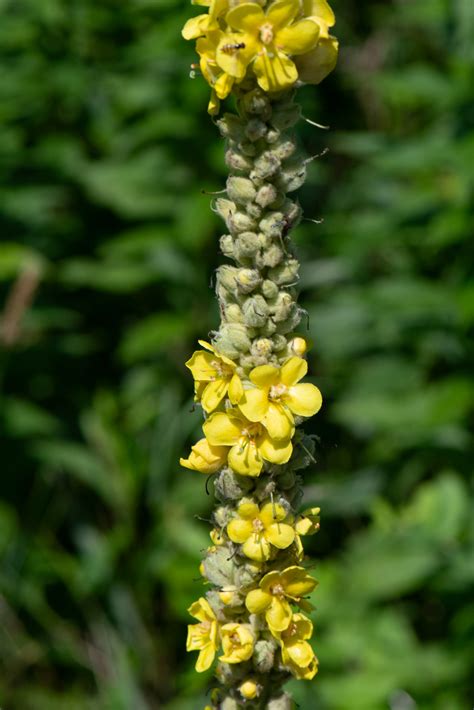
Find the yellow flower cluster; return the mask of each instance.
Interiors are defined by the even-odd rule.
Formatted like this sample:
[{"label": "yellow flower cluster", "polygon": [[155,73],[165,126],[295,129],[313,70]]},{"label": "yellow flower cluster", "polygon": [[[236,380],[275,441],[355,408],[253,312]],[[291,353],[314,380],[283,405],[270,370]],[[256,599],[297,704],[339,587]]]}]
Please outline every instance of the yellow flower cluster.
[{"label": "yellow flower cluster", "polygon": [[208,474],[214,473],[227,463],[236,474],[254,477],[259,476],[267,462],[273,464],[283,464],[288,462],[293,452],[292,438],[295,432],[295,416],[310,417],[320,410],[322,402],[321,392],[312,384],[299,382],[308,373],[306,360],[296,356],[289,358],[281,368],[271,365],[258,366],[249,373],[249,382],[243,383],[236,371],[236,365],[228,358],[218,353],[214,347],[203,341],[199,341],[204,350],[195,352],[186,365],[192,372],[195,382],[196,401],[200,401],[208,417],[203,426],[204,437],[194,445],[188,458],[179,460],[182,466]]},{"label": "yellow flower cluster", "polygon": [[208,12],[192,18],[185,24],[182,33],[185,39],[197,39],[196,50],[199,55],[201,72],[211,87],[211,98],[208,109],[211,114],[218,113],[220,100],[226,98],[234,86],[253,76],[264,91],[271,93],[287,89],[293,86],[298,80],[310,84],[319,84],[333,69],[337,61],[338,41],[328,32],[335,23],[334,13],[325,0],[277,0],[273,2],[240,2],[236,0],[194,0],[195,4],[209,7]]}]

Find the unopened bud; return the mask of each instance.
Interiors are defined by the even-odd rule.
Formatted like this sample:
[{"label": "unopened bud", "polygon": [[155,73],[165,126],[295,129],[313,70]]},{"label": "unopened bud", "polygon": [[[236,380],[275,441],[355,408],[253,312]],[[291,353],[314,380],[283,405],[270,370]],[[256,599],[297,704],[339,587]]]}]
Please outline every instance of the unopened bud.
[{"label": "unopened bud", "polygon": [[280,291],[276,299],[272,303],[270,308],[276,322],[286,321],[292,313],[297,307],[291,295],[284,291]]},{"label": "unopened bud", "polygon": [[263,212],[263,210],[260,206],[255,203],[247,203],[246,208],[247,213],[252,219],[256,220],[260,219]]},{"label": "unopened bud", "polygon": [[309,349],[308,342],[304,337],[300,336],[294,336],[288,343],[288,350],[289,354],[299,357],[303,357]]},{"label": "unopened bud", "polygon": [[245,700],[252,700],[259,696],[260,692],[260,687],[254,679],[246,679],[239,687],[239,691],[242,696]]},{"label": "unopened bud", "polygon": [[238,710],[239,706],[238,702],[234,699],[228,696],[220,703],[219,707],[220,709],[221,710]]},{"label": "unopened bud", "polygon": [[232,359],[235,359],[228,354],[229,351],[240,353],[244,353],[250,350],[251,343],[245,326],[238,323],[230,323],[222,326],[215,340],[217,349],[223,354]]},{"label": "unopened bud", "polygon": [[225,321],[231,323],[244,323],[243,315],[241,309],[237,303],[233,303],[226,306],[225,311]]},{"label": "unopened bud", "polygon": [[295,530],[300,535],[312,535],[318,532],[320,528],[320,507],[315,507],[306,510],[297,517],[295,523]]},{"label": "unopened bud", "polygon": [[283,212],[278,211],[267,212],[267,215],[260,221],[259,226],[260,230],[267,236],[271,238],[276,238],[281,236],[285,222]]},{"label": "unopened bud", "polygon": [[273,243],[273,244],[256,256],[256,265],[260,270],[266,267],[273,268],[280,264],[284,257],[285,253],[281,246],[277,243]]},{"label": "unopened bud", "polygon": [[267,133],[266,138],[267,143],[272,144],[274,144],[279,140],[280,136],[280,131],[274,128],[270,128]]},{"label": "unopened bud", "polygon": [[253,165],[251,158],[243,155],[239,152],[231,148],[226,151],[225,158],[226,164],[233,170],[245,172],[249,173],[252,169]]},{"label": "unopened bud", "polygon": [[213,517],[217,528],[224,528],[231,518],[232,516],[231,510],[225,505],[221,505],[214,510]]},{"label": "unopened bud", "polygon": [[257,115],[264,121],[271,115],[271,105],[268,96],[260,89],[256,89],[245,93],[242,99],[242,106],[245,111],[250,114]]},{"label": "unopened bud", "polygon": [[267,360],[273,349],[273,344],[271,339],[265,338],[259,338],[253,341],[251,348],[251,354],[255,357],[263,360]]},{"label": "unopened bud", "polygon": [[253,142],[247,141],[242,141],[239,145],[239,149],[244,155],[248,156],[253,157],[257,154],[257,149]]},{"label": "unopened bud", "polygon": [[238,269],[236,276],[236,283],[238,288],[241,293],[250,293],[256,289],[260,285],[261,281],[261,277],[258,271],[253,269]]},{"label": "unopened bud", "polygon": [[272,152],[278,157],[281,162],[291,157],[295,151],[297,146],[296,141],[292,138],[285,138],[278,140],[272,149]]},{"label": "unopened bud", "polygon": [[252,479],[246,476],[241,476],[235,473],[229,468],[226,467],[218,474],[214,481],[214,484],[217,497],[221,500],[238,500],[252,489],[253,483]]},{"label": "unopened bud", "polygon": [[262,575],[262,563],[248,561],[244,564],[238,566],[235,575],[235,581],[238,588],[247,587],[255,582],[254,581]]},{"label": "unopened bud", "polygon": [[251,258],[255,256],[259,248],[258,237],[256,233],[252,232],[242,232],[238,237],[235,242],[234,250],[236,259],[239,260]]},{"label": "unopened bud", "polygon": [[264,122],[257,118],[254,118],[249,120],[246,127],[245,132],[247,136],[250,141],[258,141],[266,135],[267,131],[267,126]]},{"label": "unopened bud", "polygon": [[272,204],[277,198],[278,193],[275,187],[270,183],[268,183],[261,186],[258,191],[255,198],[255,202],[263,208],[265,208]]},{"label": "unopened bud", "polygon": [[240,141],[244,136],[244,131],[245,125],[242,120],[233,114],[225,113],[223,117],[216,122],[221,134],[224,138],[231,138],[236,141]]},{"label": "unopened bud", "polygon": [[238,177],[232,176],[227,179],[226,188],[230,200],[240,204],[244,204],[255,199],[256,191],[252,181],[243,177]]},{"label": "unopened bud", "polygon": [[270,151],[266,151],[255,160],[252,172],[251,172],[250,176],[252,180],[255,178],[263,180],[273,176],[280,170],[281,163],[277,156]]},{"label": "unopened bud", "polygon": [[209,582],[219,587],[224,587],[228,585],[232,585],[234,581],[234,564],[231,558],[232,554],[231,550],[226,546],[213,547],[213,551],[209,552],[203,562],[205,576]]},{"label": "unopened bud", "polygon": [[288,258],[285,262],[274,268],[269,270],[268,276],[273,281],[280,286],[287,284],[295,284],[298,280],[299,262],[293,258]]},{"label": "unopened bud", "polygon": [[271,123],[274,128],[280,131],[284,131],[296,124],[300,118],[301,114],[301,109],[299,105],[286,103],[274,108],[271,119]]},{"label": "unopened bud", "polygon": [[267,279],[263,281],[261,290],[263,294],[266,299],[271,300],[277,297],[279,290],[277,285],[272,281]]},{"label": "unopened bud", "polygon": [[290,696],[285,693],[277,697],[269,700],[266,706],[267,710],[293,710],[294,706],[293,702]]},{"label": "unopened bud", "polygon": [[226,223],[230,231],[234,234],[238,234],[244,232],[251,231],[255,228],[256,224],[255,220],[249,215],[243,212],[237,211],[229,216]]},{"label": "unopened bud", "polygon": [[261,337],[269,338],[275,334],[278,329],[278,325],[275,322],[272,317],[269,317],[261,328],[259,334]]},{"label": "unopened bud", "polygon": [[232,236],[229,234],[225,234],[220,237],[220,248],[224,256],[230,258],[234,258],[234,242]]},{"label": "unopened bud", "polygon": [[282,169],[278,177],[278,186],[285,192],[292,192],[297,190],[304,184],[306,177],[306,166],[302,161],[294,165],[286,167]]},{"label": "unopened bud", "polygon": [[269,313],[267,304],[263,296],[258,294],[246,300],[243,305],[242,310],[244,317],[244,321],[248,326],[256,328],[262,327],[265,323],[268,317],[268,313]]},{"label": "unopened bud", "polygon": [[281,351],[286,349],[287,345],[287,343],[286,339],[283,335],[279,334],[275,334],[272,338],[273,348],[274,352],[281,352]]},{"label": "unopened bud", "polygon": [[253,655],[254,668],[261,673],[267,673],[271,670],[273,666],[276,647],[274,641],[264,640],[259,640],[255,645]]},{"label": "unopened bud", "polygon": [[236,204],[233,202],[224,198],[219,198],[215,200],[215,210],[219,215],[227,224],[229,219],[232,214],[236,212],[237,208]]}]

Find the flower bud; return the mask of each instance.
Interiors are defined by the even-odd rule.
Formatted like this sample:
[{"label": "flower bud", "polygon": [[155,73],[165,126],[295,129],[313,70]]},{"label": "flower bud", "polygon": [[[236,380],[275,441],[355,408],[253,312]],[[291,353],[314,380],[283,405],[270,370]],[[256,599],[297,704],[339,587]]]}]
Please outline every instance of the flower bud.
[{"label": "flower bud", "polygon": [[292,313],[297,307],[291,295],[284,291],[280,291],[275,301],[271,303],[270,309],[276,322],[284,321],[289,318]]},{"label": "flower bud", "polygon": [[292,192],[297,190],[304,184],[306,177],[306,166],[302,161],[291,166],[288,166],[282,169],[278,177],[277,183],[279,188],[286,192]]},{"label": "flower bud", "polygon": [[225,234],[220,237],[220,248],[224,256],[230,258],[234,258],[234,242],[232,236],[229,234]]},{"label": "flower bud", "polygon": [[255,202],[263,208],[265,208],[272,204],[277,198],[278,193],[275,187],[270,183],[266,183],[260,187],[257,193],[255,198]]},{"label": "flower bud", "polygon": [[223,528],[228,523],[232,516],[231,510],[225,505],[222,505],[217,507],[214,511],[213,516],[214,521],[217,528]]},{"label": "flower bud", "polygon": [[272,352],[273,348],[273,344],[271,340],[267,338],[259,338],[253,341],[251,348],[251,354],[256,358],[266,361]]},{"label": "flower bud", "polygon": [[287,284],[295,284],[298,280],[299,262],[293,258],[289,258],[283,263],[268,271],[268,275],[270,279],[280,286]]},{"label": "flower bud", "polygon": [[271,670],[273,666],[276,647],[275,643],[273,641],[260,639],[254,646],[253,659],[254,668],[261,673],[267,673]]},{"label": "flower bud", "polygon": [[252,232],[244,232],[239,234],[235,242],[234,248],[235,258],[239,261],[251,258],[255,256],[259,249],[258,237],[256,233]]},{"label": "flower bud", "polygon": [[281,246],[276,243],[274,243],[257,255],[256,260],[256,266],[260,269],[267,267],[272,268],[280,264],[284,257],[285,253]]},{"label": "flower bud", "polygon": [[295,530],[300,535],[312,535],[318,532],[320,528],[320,507],[315,507],[306,510],[297,516],[295,523]]},{"label": "flower bud", "polygon": [[254,185],[248,178],[232,176],[227,179],[226,188],[229,199],[239,204],[244,204],[253,201],[256,195],[256,191]]},{"label": "flower bud", "polygon": [[273,152],[267,151],[263,153],[255,160],[252,172],[249,174],[252,180],[255,178],[263,180],[273,176],[280,170],[281,162]]},{"label": "flower bud", "polygon": [[248,203],[246,206],[246,210],[248,215],[253,219],[256,220],[260,219],[262,214],[263,210],[260,206],[255,203]]},{"label": "flower bud", "polygon": [[239,149],[244,155],[248,156],[253,157],[257,154],[257,149],[253,142],[247,141],[242,141],[239,145]]},{"label": "flower bud", "polygon": [[267,213],[265,217],[259,222],[259,227],[263,234],[271,238],[277,238],[282,235],[283,229],[285,223],[284,218],[285,217],[283,213],[279,211],[273,211]]},{"label": "flower bud", "polygon": [[234,563],[232,559],[232,552],[226,545],[213,548],[213,551],[209,552],[203,561],[205,576],[209,582],[219,587],[224,587],[228,585],[232,585],[234,581]]},{"label": "flower bud", "polygon": [[267,704],[267,710],[293,710],[294,706],[293,702],[290,696],[284,693],[283,694],[275,698],[270,699]]},{"label": "flower bud", "polygon": [[291,228],[293,228],[300,222],[302,215],[302,211],[301,207],[298,202],[287,198],[284,202],[282,206],[282,212],[284,213],[287,225]]},{"label": "flower bud", "polygon": [[278,329],[278,326],[275,322],[272,317],[269,317],[264,324],[260,329],[259,335],[262,337],[269,338],[275,334]]},{"label": "flower bud", "polygon": [[228,696],[220,703],[219,708],[221,710],[238,710],[239,706],[238,702],[234,699]]},{"label": "flower bud", "polygon": [[237,269],[238,273],[236,275],[236,284],[238,288],[241,293],[250,293],[254,290],[260,285],[261,281],[261,277],[258,271],[253,269]]},{"label": "flower bud", "polygon": [[284,131],[296,124],[300,118],[301,114],[301,109],[299,105],[286,103],[274,108],[272,113],[271,124],[274,128],[280,131]]},{"label": "flower bud", "polygon": [[219,598],[223,604],[227,607],[233,608],[242,606],[243,601],[241,597],[237,591],[235,587],[229,587],[226,589],[222,589],[218,594]]},{"label": "flower bud", "polygon": [[229,148],[226,152],[225,157],[225,161],[228,166],[233,170],[245,172],[249,173],[252,169],[253,165],[251,158],[243,155],[239,152],[233,149]]},{"label": "flower bud", "polygon": [[267,279],[263,281],[261,290],[265,298],[269,300],[276,298],[279,292],[278,287],[273,281]]},{"label": "flower bud", "polygon": [[297,146],[296,141],[292,138],[283,138],[276,142],[272,149],[272,153],[278,157],[281,162],[292,156],[295,151]]},{"label": "flower bud", "polygon": [[254,583],[256,579],[262,575],[262,564],[257,562],[247,561],[246,563],[238,566],[235,572],[235,584],[240,588],[245,588]]},{"label": "flower bud", "polygon": [[245,700],[252,700],[259,696],[260,692],[260,687],[254,679],[246,679],[239,687],[239,691],[242,696]]},{"label": "flower bud", "polygon": [[229,324],[224,324],[215,339],[216,347],[220,352],[231,359],[236,358],[228,354],[229,351],[237,351],[237,355],[242,352],[244,353],[250,350],[251,343],[245,326],[238,323],[231,323]]},{"label": "flower bud", "polygon": [[[290,332],[296,328],[299,324],[302,316],[303,310],[297,306],[295,306],[295,310],[291,312],[290,317],[285,320],[277,323],[277,331],[281,334],[285,334]],[[298,425],[300,422],[295,419],[295,423]]]},{"label": "flower bud", "polygon": [[278,334],[274,334],[272,338],[273,347],[273,351],[277,353],[282,351],[282,350],[286,349],[287,345],[287,343],[286,338],[282,335]]},{"label": "flower bud", "polygon": [[220,500],[237,500],[250,491],[253,486],[253,480],[246,476],[241,476],[235,473],[228,467],[222,469],[215,479],[214,483],[216,495]]},{"label": "flower bud", "polygon": [[267,132],[267,126],[264,122],[257,118],[253,118],[248,121],[245,130],[246,135],[250,141],[254,142],[259,140],[265,136]]},{"label": "flower bud", "polygon": [[300,336],[294,336],[288,343],[288,352],[290,356],[293,355],[293,356],[302,357],[305,355],[309,348],[308,341],[304,337]]},{"label": "flower bud", "polygon": [[243,212],[238,211],[229,216],[226,223],[230,231],[234,234],[238,234],[244,232],[252,231],[256,225],[255,220],[247,214]]},{"label": "flower bud", "polygon": [[231,323],[243,323],[244,321],[242,312],[238,304],[232,303],[225,307],[225,321]]},{"label": "flower bud", "polygon": [[227,224],[229,219],[232,214],[236,212],[237,208],[236,204],[229,200],[222,198],[215,199],[214,208],[216,212]]},{"label": "flower bud", "polygon": [[274,128],[270,128],[267,133],[266,138],[267,143],[272,144],[274,144],[279,140],[280,136],[280,131]]},{"label": "flower bud", "polygon": [[264,325],[268,317],[269,310],[264,297],[258,294],[246,300],[243,305],[242,310],[244,317],[244,322],[249,326],[258,328]]},{"label": "flower bud", "polygon": [[271,115],[271,105],[268,96],[260,89],[256,89],[245,93],[241,101],[242,107],[247,113],[260,116],[261,120],[264,121]]},{"label": "flower bud", "polygon": [[225,138],[230,138],[236,141],[243,140],[245,124],[240,118],[233,114],[225,113],[222,118],[218,119],[216,123],[222,136]]}]

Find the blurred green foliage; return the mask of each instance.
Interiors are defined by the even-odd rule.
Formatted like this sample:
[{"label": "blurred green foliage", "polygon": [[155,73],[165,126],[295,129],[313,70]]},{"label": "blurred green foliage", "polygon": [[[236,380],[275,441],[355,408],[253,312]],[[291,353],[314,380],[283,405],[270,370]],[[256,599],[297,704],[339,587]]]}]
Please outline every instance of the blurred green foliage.
[{"label": "blurred green foliage", "polygon": [[[221,226],[201,191],[221,189],[225,177],[222,144],[206,113],[207,87],[188,76],[194,50],[180,39],[179,28],[192,9],[176,0],[0,0],[0,237],[1,378],[0,581],[0,705],[7,710],[199,710],[211,679],[197,675],[184,651],[186,608],[203,590],[197,570],[201,550],[208,544],[206,518],[211,506],[202,476],[181,470],[176,462],[200,428],[200,412],[192,412],[192,385],[183,364],[199,338],[216,326],[218,316],[209,283],[218,260],[216,245]],[[465,710],[473,705],[474,617],[474,539],[471,468],[473,287],[472,280],[474,209],[474,7],[471,0],[378,0],[334,2],[342,48],[339,68],[321,87],[300,92],[306,117],[333,126],[329,134],[302,123],[300,133],[308,155],[330,146],[330,157],[314,162],[309,180],[300,196],[308,218],[325,218],[320,226],[305,221],[294,234],[303,263],[302,296],[313,341],[311,372],[325,394],[325,409],[311,427],[319,439],[318,465],[306,477],[306,502],[323,507],[322,532],[311,541],[310,553],[317,559],[316,641],[322,671],[312,684],[294,683],[292,688],[301,710]]]}]

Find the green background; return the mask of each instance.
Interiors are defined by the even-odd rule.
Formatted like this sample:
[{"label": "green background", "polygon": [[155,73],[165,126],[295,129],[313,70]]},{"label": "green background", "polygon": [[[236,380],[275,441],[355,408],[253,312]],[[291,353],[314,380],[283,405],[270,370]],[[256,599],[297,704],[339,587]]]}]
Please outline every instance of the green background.
[{"label": "green background", "polygon": [[[219,262],[216,243],[222,227],[201,190],[221,190],[225,180],[222,142],[206,111],[208,91],[202,80],[188,78],[194,49],[180,38],[180,27],[197,10],[178,0],[0,0],[0,251],[1,371],[0,434],[0,704],[3,710],[199,710],[212,680],[194,673],[195,654],[184,653],[188,604],[205,590],[197,574],[201,551],[208,543],[206,518],[212,506],[202,475],[181,469],[177,462],[200,432],[201,413],[192,411],[192,382],[183,362],[219,320],[210,282]],[[474,544],[470,425],[474,387],[471,374],[474,286],[472,281],[474,209],[474,6],[471,0],[335,0],[342,51],[337,71],[320,86],[300,91],[306,117],[332,127],[329,133],[302,122],[298,133],[308,156],[330,147],[329,156],[313,162],[300,198],[307,217],[324,223],[303,222],[293,234],[303,266],[301,299],[314,347],[310,355],[311,376],[324,393],[324,409],[306,428],[318,436],[317,463],[305,476],[305,502],[322,506],[322,533],[306,541],[317,563],[315,648],[322,667],[314,682],[291,683],[301,710],[470,710],[473,704],[474,614]]]}]

